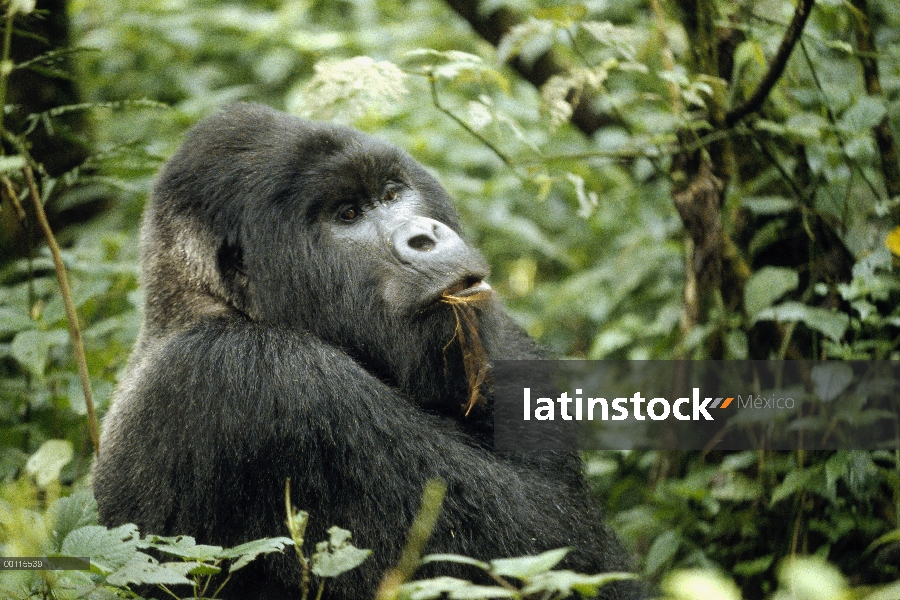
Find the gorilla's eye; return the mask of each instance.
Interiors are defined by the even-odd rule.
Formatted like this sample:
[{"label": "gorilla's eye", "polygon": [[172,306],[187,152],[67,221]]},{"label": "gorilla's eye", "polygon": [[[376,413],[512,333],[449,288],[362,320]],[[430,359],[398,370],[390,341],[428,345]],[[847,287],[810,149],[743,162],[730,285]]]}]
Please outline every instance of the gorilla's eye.
[{"label": "gorilla's eye", "polygon": [[361,217],[363,212],[358,205],[349,205],[341,208],[338,216],[340,220],[349,223],[356,221]]},{"label": "gorilla's eye", "polygon": [[399,190],[398,186],[394,185],[389,185],[385,190],[382,197],[382,201],[386,202],[395,200],[398,196]]}]

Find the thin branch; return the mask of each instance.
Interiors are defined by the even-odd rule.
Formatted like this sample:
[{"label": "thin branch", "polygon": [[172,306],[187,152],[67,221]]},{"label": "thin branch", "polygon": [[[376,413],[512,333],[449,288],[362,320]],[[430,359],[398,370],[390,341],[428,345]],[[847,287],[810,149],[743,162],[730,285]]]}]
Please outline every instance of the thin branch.
[{"label": "thin branch", "polygon": [[[852,4],[858,11],[856,33],[857,46],[867,92],[871,96],[883,96],[878,69],[876,49],[870,21],[868,15],[867,0],[851,0]],[[878,146],[881,159],[882,170],[887,190],[890,197],[900,196],[900,158],[898,158],[898,149],[891,129],[888,115],[885,115],[879,124],[875,125],[873,133]]]},{"label": "thin branch", "polygon": [[792,20],[787,29],[776,54],[769,68],[756,89],[748,99],[728,111],[725,116],[725,124],[730,127],[745,117],[759,110],[776,82],[780,79],[791,53],[803,30],[815,0],[799,0]]},{"label": "thin branch", "polygon": [[59,248],[46,216],[31,166],[26,164],[23,170],[37,219],[46,239],[53,258],[56,273],[66,312],[71,337],[87,409],[88,422],[91,439],[94,447],[95,455],[99,455],[99,427],[95,409],[83,343],[66,271]]},{"label": "thin branch", "polygon": [[19,220],[24,224],[27,218],[27,216],[21,203],[19,200],[18,195],[12,182],[8,176],[4,175],[0,178],[7,196],[12,204]]},{"label": "thin branch", "polygon": [[467,123],[461,119],[451,111],[443,106],[440,102],[437,90],[437,82],[436,77],[428,76],[433,104],[440,111],[452,119],[471,135],[477,139],[487,147],[502,160],[505,165],[511,169],[515,170],[512,160],[491,142],[486,138],[475,130]]},{"label": "thin branch", "polygon": [[836,139],[844,157],[859,173],[868,186],[870,190],[876,198],[880,198],[881,195],[858,162],[852,158],[846,148],[846,145],[837,123],[837,119],[832,109],[828,98],[822,85],[815,67],[807,50],[806,45],[801,38],[800,43],[800,48],[810,71],[814,83],[822,99],[822,103],[829,121],[835,133]]}]

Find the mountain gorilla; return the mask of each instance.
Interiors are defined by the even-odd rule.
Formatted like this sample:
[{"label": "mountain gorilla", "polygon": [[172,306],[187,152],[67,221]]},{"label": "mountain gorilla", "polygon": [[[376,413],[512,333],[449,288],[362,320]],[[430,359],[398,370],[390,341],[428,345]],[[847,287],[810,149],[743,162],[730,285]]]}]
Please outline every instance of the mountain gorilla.
[{"label": "mountain gorilla", "polygon": [[[397,561],[426,481],[437,477],[447,482],[447,496],[427,550],[487,559],[532,554],[567,545],[574,548],[561,566],[588,573],[627,570],[628,560],[590,500],[576,455],[555,453],[499,454],[491,448],[490,386],[475,391],[460,346],[460,323],[451,303],[472,299],[482,361],[544,357],[539,347],[505,315],[485,279],[489,271],[482,257],[463,239],[459,219],[445,190],[424,168],[399,149],[349,128],[306,121],[260,106],[241,103],[199,123],[161,173],[145,216],[142,234],[146,316],[140,338],[106,420],[100,455],[92,476],[103,524],[136,523],[144,533],[193,535],[200,542],[229,546],[258,538],[285,535],[284,480],[291,478],[293,503],[311,513],[306,539],[320,542],[331,524],[351,530],[356,544],[374,551],[361,567],[326,584],[327,598],[370,599],[382,574]],[[238,573],[225,590],[226,598],[297,598],[300,572],[294,552],[262,558]],[[642,594],[634,584],[622,583],[604,587],[602,598],[632,598]],[[419,572],[479,577],[458,565],[444,564]]]}]

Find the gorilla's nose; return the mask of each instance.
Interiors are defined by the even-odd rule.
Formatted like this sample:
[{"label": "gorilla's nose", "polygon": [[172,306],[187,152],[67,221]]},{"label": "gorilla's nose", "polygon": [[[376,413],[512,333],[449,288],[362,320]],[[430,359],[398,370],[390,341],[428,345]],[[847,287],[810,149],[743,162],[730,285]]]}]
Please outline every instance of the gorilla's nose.
[{"label": "gorilla's nose", "polygon": [[446,225],[436,220],[424,217],[415,217],[401,225],[392,233],[392,244],[394,249],[401,261],[414,264],[424,261],[429,262],[433,260],[442,261],[452,260],[465,244],[459,236]]}]

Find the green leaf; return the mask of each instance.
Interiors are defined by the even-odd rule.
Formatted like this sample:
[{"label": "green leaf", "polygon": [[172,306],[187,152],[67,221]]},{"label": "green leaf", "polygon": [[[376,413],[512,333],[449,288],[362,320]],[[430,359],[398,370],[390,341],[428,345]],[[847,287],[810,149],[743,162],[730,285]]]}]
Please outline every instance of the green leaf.
[{"label": "green leaf", "polygon": [[454,600],[484,600],[496,598],[510,598],[521,597],[515,591],[496,586],[479,586],[465,580],[446,576],[409,582],[401,585],[399,597],[411,600],[431,600],[448,597]]},{"label": "green leaf", "polygon": [[330,538],[328,542],[321,542],[316,545],[316,550],[311,559],[311,569],[313,573],[321,577],[335,577],[360,565],[371,554],[371,550],[355,548],[349,541],[352,534],[348,531],[333,525],[328,531]]},{"label": "green leaf", "polygon": [[87,556],[91,558],[92,567],[96,567],[103,573],[110,573],[126,565],[134,556],[137,552],[137,544],[139,540],[137,528],[134,524],[128,524],[112,529],[108,529],[102,526],[94,525],[79,528],[67,535],[61,547],[61,553],[70,556]]},{"label": "green leaf", "polygon": [[73,459],[73,446],[68,440],[48,440],[29,458],[26,464],[26,472],[35,478],[38,486],[45,487],[52,482],[58,480],[62,468]]},{"label": "green leaf", "polygon": [[800,206],[796,200],[779,196],[753,196],[742,199],[741,203],[753,213],[759,215],[771,215],[785,213],[796,209]]},{"label": "green leaf", "polygon": [[634,574],[624,573],[607,573],[591,575],[580,574],[569,570],[559,570],[539,574],[529,579],[527,585],[521,590],[524,595],[534,594],[540,592],[553,593],[568,597],[575,591],[584,598],[596,596],[600,588],[610,583],[634,578]]},{"label": "green leaf", "polygon": [[812,368],[810,376],[813,382],[814,391],[822,401],[831,401],[839,395],[849,386],[852,381],[854,376],[852,367],[846,363],[838,362],[828,362],[830,363],[817,364]]},{"label": "green leaf", "polygon": [[839,124],[844,130],[854,134],[866,134],[874,127],[879,124],[886,114],[886,109],[883,103],[876,98],[868,95],[863,95],[841,116]]},{"label": "green leaf", "polygon": [[644,566],[644,572],[649,575],[656,574],[669,565],[674,558],[680,546],[681,537],[676,530],[668,530],[660,535],[654,540],[645,557]]},{"label": "green leaf", "polygon": [[0,156],[0,173],[10,173],[19,171],[25,167],[26,163],[25,157],[20,155],[14,155],[12,156]]},{"label": "green leaf", "polygon": [[168,554],[199,561],[211,561],[222,557],[223,548],[219,546],[196,544],[195,539],[190,536],[182,536],[166,537],[150,535],[143,540],[142,547],[151,547]]},{"label": "green leaf", "polygon": [[59,549],[62,541],[73,531],[81,527],[98,524],[98,510],[96,501],[90,489],[77,491],[69,497],[60,498],[55,504],[56,518],[53,535],[56,542],[56,548]]},{"label": "green leaf", "polygon": [[733,569],[734,574],[746,577],[760,574],[768,570],[774,561],[774,554],[770,554],[754,559],[740,562],[735,565]]},{"label": "green leaf", "polygon": [[558,564],[572,549],[567,547],[548,551],[538,555],[503,559],[490,560],[491,570],[495,575],[525,579],[550,570]]},{"label": "green leaf", "polygon": [[48,358],[48,353],[51,346],[50,338],[46,332],[37,330],[26,330],[18,333],[13,340],[11,346],[12,356],[26,369],[38,378],[43,378]]},{"label": "green leaf", "polygon": [[771,506],[801,490],[808,490],[815,487],[810,485],[812,483],[821,483],[823,487],[827,487],[827,480],[822,464],[812,468],[792,470],[788,473],[782,483],[777,486],[773,491],[771,496],[770,505]]},{"label": "green leaf", "polygon": [[799,276],[793,269],[774,267],[764,267],[752,275],[745,287],[744,301],[747,314],[752,317],[764,309],[769,307],[786,293],[797,288],[799,281]]},{"label": "green leaf", "polygon": [[847,582],[836,567],[827,563],[821,558],[799,556],[787,559],[780,565],[779,572],[780,590],[790,597],[797,600],[819,600],[827,598],[840,598],[845,597],[847,589]]},{"label": "green leaf", "polygon": [[730,578],[711,570],[694,569],[677,571],[667,576],[663,582],[662,587],[667,598],[671,600],[741,600],[742,596],[740,590]]},{"label": "green leaf", "polygon": [[796,302],[787,302],[761,311],[755,316],[754,321],[763,320],[772,320],[780,322],[793,322],[798,321],[836,341],[841,339],[849,325],[849,318],[846,314],[809,306]]},{"label": "green leaf", "polygon": [[106,577],[107,583],[117,586],[124,586],[130,584],[179,585],[190,585],[193,583],[185,576],[198,565],[192,562],[170,563],[159,563],[155,558],[140,552],[135,552],[130,561]]},{"label": "green leaf", "polygon": [[285,537],[259,539],[245,543],[226,550],[221,554],[225,558],[238,558],[229,568],[229,572],[233,572],[245,566],[261,554],[268,554],[274,552],[283,552],[285,547],[294,545],[293,539]]},{"label": "green leaf", "polygon": [[35,324],[26,312],[12,307],[4,306],[0,306],[0,335],[22,331],[34,328]]},{"label": "green leaf", "polygon": [[433,562],[451,562],[473,566],[482,570],[487,571],[491,568],[489,564],[470,557],[453,554],[430,554],[421,559],[420,564],[425,564]]}]

